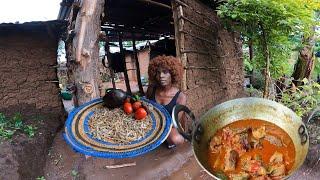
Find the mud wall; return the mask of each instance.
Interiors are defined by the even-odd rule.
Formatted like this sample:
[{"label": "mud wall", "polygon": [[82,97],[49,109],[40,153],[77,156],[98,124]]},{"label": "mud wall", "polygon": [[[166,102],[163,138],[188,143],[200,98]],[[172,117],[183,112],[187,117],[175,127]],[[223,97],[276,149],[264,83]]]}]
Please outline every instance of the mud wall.
[{"label": "mud wall", "polygon": [[1,73],[0,80],[0,112],[5,112],[9,114],[20,112],[23,114],[32,114],[36,113],[53,114],[59,113],[63,111],[61,100],[58,95],[59,91],[58,84],[53,82],[58,81],[56,72],[57,44],[57,36],[45,25],[2,25],[0,28],[0,69]]},{"label": "mud wall", "polygon": [[0,179],[35,179],[43,174],[43,168],[45,164],[45,159],[51,146],[53,138],[58,130],[62,127],[65,117],[62,102],[58,94],[59,92],[57,81],[56,65],[57,51],[57,44],[59,35],[64,23],[52,21],[53,22],[36,22],[21,24],[0,24],[0,112],[10,116],[16,113],[20,112],[23,120],[26,124],[31,125],[37,128],[34,137],[30,138],[19,131],[8,141],[0,139]]},{"label": "mud wall", "polygon": [[183,64],[185,69],[183,83],[181,85],[187,96],[187,104],[192,110],[198,116],[217,104],[227,100],[242,96],[243,91],[242,82],[244,78],[243,72],[241,44],[239,39],[239,35],[228,31],[223,28],[215,12],[198,1],[192,0],[182,0],[180,1],[173,1],[173,9],[175,26],[176,46],[177,54]]}]

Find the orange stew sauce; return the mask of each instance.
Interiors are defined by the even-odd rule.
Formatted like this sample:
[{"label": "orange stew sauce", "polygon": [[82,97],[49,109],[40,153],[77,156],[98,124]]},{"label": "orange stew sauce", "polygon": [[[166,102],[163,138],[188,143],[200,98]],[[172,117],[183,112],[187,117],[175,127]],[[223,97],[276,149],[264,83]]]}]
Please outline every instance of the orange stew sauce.
[{"label": "orange stew sauce", "polygon": [[[271,143],[265,139],[261,137],[261,144],[260,148],[254,148],[252,147],[243,152],[238,156],[238,160],[236,161],[235,170],[225,170],[226,147],[226,143],[222,138],[221,143],[221,147],[217,153],[217,151],[213,152],[210,148],[209,144],[208,161],[210,166],[214,172],[223,172],[227,175],[229,179],[232,179],[230,175],[233,174],[237,174],[245,172],[240,161],[241,157],[248,156],[254,157],[258,155],[265,167],[267,169],[270,163],[270,157],[276,152],[280,152],[283,156],[283,163],[285,166],[285,175],[287,175],[289,170],[291,169],[294,163],[295,157],[295,150],[294,145],[291,139],[287,133],[283,130],[277,126],[271,123],[260,120],[250,119],[248,120],[243,120],[237,121],[226,126],[218,130],[214,136],[218,136],[222,137],[223,129],[229,127],[230,129],[243,128],[247,128],[256,129],[260,128],[264,126],[266,135],[270,135],[282,141],[282,146],[278,146]],[[257,176],[250,176],[245,179],[256,179]],[[248,139],[252,139],[252,133],[248,133]],[[269,175],[265,175],[270,179],[276,179]]]}]

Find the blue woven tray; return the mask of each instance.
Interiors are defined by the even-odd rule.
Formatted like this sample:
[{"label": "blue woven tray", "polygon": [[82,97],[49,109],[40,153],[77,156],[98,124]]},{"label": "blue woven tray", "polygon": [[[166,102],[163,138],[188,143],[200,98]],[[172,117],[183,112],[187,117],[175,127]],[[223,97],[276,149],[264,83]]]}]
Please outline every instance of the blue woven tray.
[{"label": "blue woven tray", "polygon": [[149,108],[150,112],[149,117],[151,118],[152,126],[151,130],[142,138],[138,140],[125,144],[118,144],[113,142],[109,142],[97,139],[92,136],[89,132],[88,122],[90,117],[94,114],[94,109],[101,108],[107,108],[103,106],[103,100],[99,98],[86,103],[79,107],[74,109],[69,115],[66,122],[65,129],[64,138],[69,145],[77,152],[96,157],[107,158],[125,158],[138,156],[148,152],[156,148],[164,142],[169,134],[172,126],[172,122],[171,117],[167,111],[164,107],[152,101],[150,101],[144,98],[140,99],[153,108]]}]

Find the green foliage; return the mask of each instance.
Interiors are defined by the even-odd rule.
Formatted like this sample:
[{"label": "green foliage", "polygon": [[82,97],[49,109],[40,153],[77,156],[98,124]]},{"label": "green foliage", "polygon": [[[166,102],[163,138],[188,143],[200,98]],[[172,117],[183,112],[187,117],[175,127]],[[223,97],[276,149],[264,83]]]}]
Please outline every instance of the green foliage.
[{"label": "green foliage", "polygon": [[[306,80],[308,79],[302,79],[303,85],[297,87],[293,86],[292,88],[286,89],[281,93],[282,97],[279,101],[280,102],[294,111],[295,111],[298,116],[302,117],[306,115],[315,108],[320,105],[320,86],[318,83],[311,81]],[[287,88],[291,83],[292,85],[292,79],[286,80],[286,84]]]},{"label": "green foliage", "polygon": [[33,137],[37,128],[31,125],[28,125],[24,124],[22,117],[23,116],[19,113],[15,114],[12,118],[6,118],[4,114],[2,113],[0,113],[0,140],[3,139],[11,139],[15,133],[16,131],[20,131],[24,133],[29,137]]},{"label": "green foliage", "polygon": [[[269,54],[271,61],[270,73],[273,78],[277,78],[292,71],[293,65],[288,62],[293,49],[299,50],[303,46],[301,43],[301,35],[307,36],[313,33],[311,27],[317,24],[314,17],[314,10],[320,7],[319,0],[230,0],[218,7],[218,15],[222,18],[226,28],[240,32],[246,45],[250,39],[253,43],[254,49],[254,56],[253,60],[249,65],[245,56],[245,66],[246,70],[251,68],[258,70],[262,70],[265,66],[266,54],[263,53],[263,49],[267,47],[269,48]],[[264,42],[263,33],[266,39],[266,45]]]}]

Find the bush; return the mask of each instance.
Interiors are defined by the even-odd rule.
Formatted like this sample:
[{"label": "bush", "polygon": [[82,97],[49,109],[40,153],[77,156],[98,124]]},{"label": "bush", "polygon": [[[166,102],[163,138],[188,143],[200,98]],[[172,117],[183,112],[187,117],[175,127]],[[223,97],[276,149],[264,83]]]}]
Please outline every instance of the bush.
[{"label": "bush", "polygon": [[304,79],[301,81],[303,85],[296,87],[292,82],[292,78],[285,82],[288,83],[285,87],[291,87],[284,89],[280,94],[281,98],[277,100],[294,111],[295,111],[297,115],[301,117],[305,116],[318,106],[320,105],[320,86],[317,82],[311,81],[306,80],[308,79]]}]

